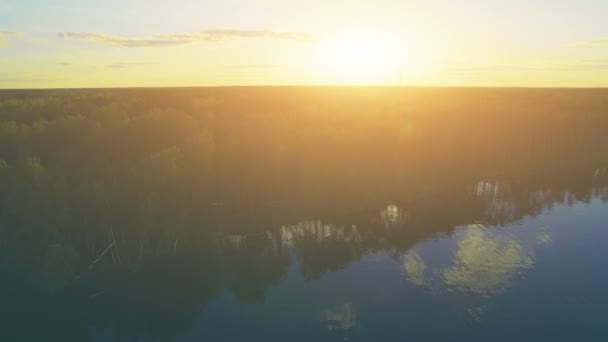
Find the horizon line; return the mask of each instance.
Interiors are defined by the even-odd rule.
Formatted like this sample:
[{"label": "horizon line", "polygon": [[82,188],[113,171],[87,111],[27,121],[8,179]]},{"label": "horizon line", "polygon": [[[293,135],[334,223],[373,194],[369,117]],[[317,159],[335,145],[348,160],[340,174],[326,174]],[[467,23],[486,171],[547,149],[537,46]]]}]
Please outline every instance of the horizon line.
[{"label": "horizon line", "polygon": [[120,89],[124,90],[133,89],[174,89],[227,88],[396,88],[449,88],[472,89],[554,89],[577,90],[608,90],[608,86],[501,86],[497,85],[489,86],[461,85],[385,85],[374,84],[372,85],[356,84],[351,85],[341,84],[313,85],[291,84],[286,84],[282,85],[215,85],[153,86],[105,86],[97,87],[93,86],[77,87],[59,87],[19,88],[0,88],[0,92],[5,91],[67,90],[103,90]]}]

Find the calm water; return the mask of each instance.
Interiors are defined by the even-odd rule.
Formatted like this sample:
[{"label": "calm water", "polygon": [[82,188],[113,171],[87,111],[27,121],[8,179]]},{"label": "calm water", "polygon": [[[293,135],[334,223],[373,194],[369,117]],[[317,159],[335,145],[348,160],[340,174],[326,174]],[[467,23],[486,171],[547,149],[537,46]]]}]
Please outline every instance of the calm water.
[{"label": "calm water", "polygon": [[[173,339],[179,341],[285,341],[505,340],[600,341],[605,335],[605,313],[608,306],[608,258],[605,247],[608,236],[608,170],[596,167],[587,173],[579,172],[568,181],[583,188],[576,193],[546,186],[526,191],[518,184],[496,181],[479,181],[462,190],[469,203],[458,203],[452,208],[432,208],[432,217],[454,216],[463,222],[438,232],[437,227],[416,225],[416,215],[405,207],[390,203],[366,215],[354,214],[341,219],[341,224],[315,218],[283,224],[278,228],[249,234],[227,234],[216,241],[222,251],[218,265],[169,265],[162,277],[185,276],[175,284],[159,282],[158,275],[139,285],[139,291],[123,297],[120,292],[92,297],[91,301],[110,300],[114,314],[122,317],[102,328],[90,327],[86,332],[93,341]],[[200,278],[182,274],[184,266],[187,272],[202,272]]]},{"label": "calm water", "polygon": [[[128,341],[168,340],[181,341],[442,341],[603,340],[608,299],[608,257],[605,246],[608,236],[608,168],[594,167],[569,170],[538,183],[509,180],[480,180],[464,186],[446,186],[452,197],[439,200],[439,192],[407,204],[392,203],[332,217],[305,219],[264,228],[256,225],[242,233],[227,231],[212,238],[213,251],[174,252],[141,272],[97,274],[93,281],[78,280],[72,289],[47,295],[20,292],[5,301],[11,310],[4,312],[5,329],[17,328],[21,331],[14,340],[20,340],[28,326],[37,326],[30,334],[46,336],[53,340]],[[217,225],[225,215],[252,223],[260,213],[226,215],[231,209],[217,202]],[[54,271],[46,286],[51,286],[58,272]]]},{"label": "calm water", "polygon": [[[319,221],[312,220],[284,227],[281,243],[285,245],[293,259],[285,275],[261,303],[241,304],[231,291],[225,291],[194,318],[193,331],[177,340],[226,340],[230,341],[255,340],[325,341],[464,340],[551,340],[556,341],[601,340],[605,330],[603,319],[608,302],[605,245],[608,240],[608,209],[599,197],[587,202],[563,203],[544,209],[534,217],[526,217],[501,226],[473,223],[456,227],[448,234],[431,234],[405,250],[385,250],[371,251],[337,271],[328,272],[315,279],[307,279],[302,273],[306,256],[298,256],[298,240],[310,239],[321,252],[336,243],[347,249],[349,243],[366,238],[358,235],[355,227],[339,227]],[[389,205],[380,215],[385,223],[384,229],[407,230],[403,209]],[[493,198],[488,207],[488,214],[510,214],[515,204]],[[551,193],[531,193],[530,202]],[[247,242],[245,238],[234,243],[242,249]],[[103,334],[95,333],[101,341]]]}]

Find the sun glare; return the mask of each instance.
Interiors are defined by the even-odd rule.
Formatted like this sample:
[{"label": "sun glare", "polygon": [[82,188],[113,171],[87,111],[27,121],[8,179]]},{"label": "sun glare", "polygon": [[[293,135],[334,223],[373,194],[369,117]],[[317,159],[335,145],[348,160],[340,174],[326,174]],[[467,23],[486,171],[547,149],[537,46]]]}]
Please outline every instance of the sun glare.
[{"label": "sun glare", "polygon": [[398,73],[399,51],[399,44],[387,34],[368,31],[364,32],[350,31],[331,34],[319,43],[317,57],[318,63],[321,68],[322,76],[328,83],[355,84],[394,83]]}]

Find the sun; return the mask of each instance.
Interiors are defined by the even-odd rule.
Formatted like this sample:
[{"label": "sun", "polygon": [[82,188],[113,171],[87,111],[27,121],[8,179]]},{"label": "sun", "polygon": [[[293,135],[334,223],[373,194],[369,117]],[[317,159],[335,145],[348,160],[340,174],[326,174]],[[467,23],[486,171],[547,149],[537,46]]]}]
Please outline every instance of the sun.
[{"label": "sun", "polygon": [[318,45],[317,59],[322,76],[328,83],[351,84],[393,83],[395,78],[398,73],[397,64],[399,57],[399,44],[387,34],[371,31],[360,31],[350,30],[329,35],[320,41]]}]

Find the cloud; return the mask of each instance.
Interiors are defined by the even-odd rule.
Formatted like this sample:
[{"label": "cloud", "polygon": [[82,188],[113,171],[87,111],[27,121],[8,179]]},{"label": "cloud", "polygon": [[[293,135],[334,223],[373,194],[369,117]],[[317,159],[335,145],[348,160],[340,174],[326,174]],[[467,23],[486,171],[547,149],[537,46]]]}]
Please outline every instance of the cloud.
[{"label": "cloud", "polygon": [[116,63],[112,63],[105,65],[106,68],[117,69],[122,69],[132,67],[147,65],[151,65],[154,63],[144,62],[114,62]]},{"label": "cloud", "polygon": [[608,59],[596,59],[594,60],[582,61],[575,63],[564,65],[564,69],[569,70],[567,71],[574,70],[595,70],[599,71],[600,70],[608,70]]},{"label": "cloud", "polygon": [[6,30],[0,30],[0,42],[4,41],[9,38],[19,37],[20,36],[24,34],[21,32]]},{"label": "cloud", "polygon": [[589,41],[582,42],[581,45],[603,46],[607,46],[608,48],[608,38],[602,38],[598,39]]},{"label": "cloud", "polygon": [[134,67],[150,65],[154,65],[156,63],[146,62],[111,62],[106,64],[92,65],[86,65],[75,63],[71,61],[60,61],[55,64],[61,67],[87,67],[95,69],[99,67],[99,68],[118,69],[122,69]]},{"label": "cloud", "polygon": [[445,66],[444,70],[452,72],[461,73],[474,73],[497,72],[525,72],[530,71],[545,70],[550,68],[546,65],[544,66],[536,65],[527,65],[505,64],[474,65],[459,65],[449,64]]},{"label": "cloud", "polygon": [[19,86],[23,84],[29,84],[47,82],[51,79],[30,73],[18,72],[11,72],[9,73],[0,73],[0,87],[14,87],[15,85]]},{"label": "cloud", "polygon": [[0,1],[0,11],[3,11],[11,9],[11,5],[5,1],[1,0]]},{"label": "cloud", "polygon": [[477,65],[469,65],[453,63],[445,63],[443,70],[447,72],[468,74],[497,73],[516,73],[539,72],[565,72],[588,71],[601,71],[608,70],[608,59],[594,59],[592,60],[584,60],[565,62],[537,62],[525,64],[499,64]]},{"label": "cloud", "polygon": [[225,69],[238,70],[245,70],[264,69],[275,69],[280,67],[280,65],[278,64],[239,64],[237,65],[227,65],[221,66]]},{"label": "cloud", "polygon": [[2,47],[5,43],[8,38],[12,38],[17,37],[22,35],[24,33],[20,32],[7,30],[0,30],[0,47]]},{"label": "cloud", "polygon": [[22,35],[22,32],[13,31],[9,30],[0,30],[0,38],[13,37],[19,36]]},{"label": "cloud", "polygon": [[201,31],[197,33],[189,34],[158,35],[146,37],[129,37],[109,35],[96,33],[62,32],[58,33],[59,37],[65,39],[78,39],[115,46],[124,47],[159,47],[176,46],[190,44],[198,42],[218,42],[231,40],[263,38],[268,39],[288,40],[298,42],[309,42],[315,40],[311,34],[302,32],[280,32],[265,30],[248,30],[226,29],[210,29]]}]

